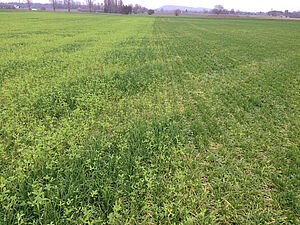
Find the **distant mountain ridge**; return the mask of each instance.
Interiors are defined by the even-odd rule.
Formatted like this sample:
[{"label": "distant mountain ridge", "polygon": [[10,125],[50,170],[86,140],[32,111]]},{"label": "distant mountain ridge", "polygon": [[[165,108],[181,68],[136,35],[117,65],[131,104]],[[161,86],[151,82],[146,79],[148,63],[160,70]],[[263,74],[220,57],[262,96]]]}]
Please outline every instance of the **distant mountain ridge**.
[{"label": "distant mountain ridge", "polygon": [[173,11],[177,9],[180,9],[182,11],[186,11],[186,10],[190,12],[201,12],[205,11],[210,10],[209,8],[197,7],[180,6],[174,5],[167,5],[163,6],[155,10],[159,11],[163,10],[164,11]]}]

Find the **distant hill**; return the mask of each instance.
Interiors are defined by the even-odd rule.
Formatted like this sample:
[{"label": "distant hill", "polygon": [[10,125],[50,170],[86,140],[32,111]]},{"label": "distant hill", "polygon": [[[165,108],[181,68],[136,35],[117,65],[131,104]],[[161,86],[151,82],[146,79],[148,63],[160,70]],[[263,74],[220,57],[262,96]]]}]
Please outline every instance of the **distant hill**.
[{"label": "distant hill", "polygon": [[199,7],[195,8],[195,7],[182,6],[172,5],[166,5],[161,7],[155,10],[160,11],[162,10],[167,12],[169,11],[173,11],[177,9],[180,9],[182,11],[186,11],[186,10],[190,12],[201,12],[206,11],[211,9]]}]

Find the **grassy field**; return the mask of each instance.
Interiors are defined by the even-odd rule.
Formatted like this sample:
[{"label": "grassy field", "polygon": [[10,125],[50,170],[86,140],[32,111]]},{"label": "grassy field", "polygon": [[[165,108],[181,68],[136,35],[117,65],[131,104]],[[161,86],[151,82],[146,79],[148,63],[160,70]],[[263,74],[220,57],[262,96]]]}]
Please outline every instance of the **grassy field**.
[{"label": "grassy field", "polygon": [[0,224],[299,224],[300,208],[299,136],[300,120],[300,21],[280,21],[276,20],[164,17],[25,12],[0,12]]}]

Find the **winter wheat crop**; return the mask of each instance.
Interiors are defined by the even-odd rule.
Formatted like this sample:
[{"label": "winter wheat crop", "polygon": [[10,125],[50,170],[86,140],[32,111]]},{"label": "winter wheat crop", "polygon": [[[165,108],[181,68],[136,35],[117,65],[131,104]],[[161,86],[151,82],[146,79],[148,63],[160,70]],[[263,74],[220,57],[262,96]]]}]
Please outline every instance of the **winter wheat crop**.
[{"label": "winter wheat crop", "polygon": [[33,12],[0,12],[0,224],[295,224],[299,223],[299,198],[300,192],[299,153],[300,21],[261,20],[255,19],[188,18]]}]

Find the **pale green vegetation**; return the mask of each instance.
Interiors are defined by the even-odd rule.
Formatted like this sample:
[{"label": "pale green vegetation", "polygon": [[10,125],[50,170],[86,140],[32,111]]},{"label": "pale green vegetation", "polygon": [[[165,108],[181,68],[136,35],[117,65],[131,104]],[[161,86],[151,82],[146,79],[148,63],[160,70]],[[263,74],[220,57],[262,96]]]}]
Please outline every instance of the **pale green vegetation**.
[{"label": "pale green vegetation", "polygon": [[299,129],[300,21],[289,21],[246,19],[185,18],[163,17],[24,12],[0,12],[0,224],[213,224],[299,224]]}]

